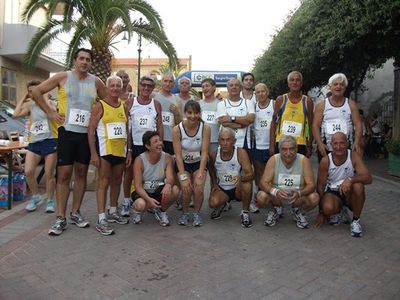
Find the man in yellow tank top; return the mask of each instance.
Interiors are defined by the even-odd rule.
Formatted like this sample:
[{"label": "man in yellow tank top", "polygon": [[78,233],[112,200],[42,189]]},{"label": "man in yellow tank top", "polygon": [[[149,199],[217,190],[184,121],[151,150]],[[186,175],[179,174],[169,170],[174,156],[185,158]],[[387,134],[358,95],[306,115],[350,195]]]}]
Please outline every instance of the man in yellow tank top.
[{"label": "man in yellow tank top", "polygon": [[293,71],[288,75],[287,79],[289,90],[288,94],[280,95],[276,100],[274,111],[274,122],[271,123],[270,132],[270,156],[280,151],[279,148],[276,144],[283,136],[288,135],[295,137],[298,147],[298,153],[311,157],[313,137],[311,129],[311,125],[313,120],[313,104],[310,98],[302,93],[303,78],[301,73],[297,71]]},{"label": "man in yellow tank top", "polygon": [[[122,179],[122,175],[126,165],[131,165],[131,155],[127,155],[127,144],[130,144],[131,137],[129,133],[127,113],[127,109],[119,98],[123,84],[121,78],[117,76],[110,76],[107,80],[107,97],[96,104],[93,109],[88,130],[88,139],[91,155],[90,163],[97,167],[99,171],[99,185],[96,192],[98,216],[98,220],[96,228],[102,235],[109,235],[115,232],[108,222],[113,222],[123,225],[128,223],[128,219],[123,218],[117,210],[117,205]],[[110,185],[110,208],[106,217],[105,211],[107,191]]]}]

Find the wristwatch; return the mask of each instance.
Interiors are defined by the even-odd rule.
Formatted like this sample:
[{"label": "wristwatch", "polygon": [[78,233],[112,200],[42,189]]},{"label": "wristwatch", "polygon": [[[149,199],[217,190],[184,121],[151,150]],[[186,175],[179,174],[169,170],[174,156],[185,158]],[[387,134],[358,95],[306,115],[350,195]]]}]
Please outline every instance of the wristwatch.
[{"label": "wristwatch", "polygon": [[235,122],[236,118],[235,116],[231,116],[230,118],[231,122]]}]

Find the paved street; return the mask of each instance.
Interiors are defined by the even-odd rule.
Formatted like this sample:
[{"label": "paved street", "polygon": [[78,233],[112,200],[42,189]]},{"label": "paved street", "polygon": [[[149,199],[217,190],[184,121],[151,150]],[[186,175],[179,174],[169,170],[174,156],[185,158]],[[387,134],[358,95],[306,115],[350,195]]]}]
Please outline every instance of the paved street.
[{"label": "paved street", "polygon": [[[101,236],[95,229],[96,213],[94,192],[87,192],[82,210],[93,226],[83,229],[70,225],[60,237],[47,236],[47,231],[56,216],[44,213],[43,205],[38,211],[28,214],[24,209],[24,203],[0,214],[0,299],[364,299],[400,299],[400,211],[399,207],[400,183],[374,175],[374,183],[366,188],[367,202],[361,219],[365,234],[363,238],[351,238],[348,224],[335,227],[327,225],[320,229],[311,228],[307,230],[298,229],[287,211],[286,216],[273,228],[263,227],[264,213],[252,215],[255,226],[244,230],[240,225],[239,215],[241,203],[235,202],[232,210],[223,214],[222,219],[213,221],[209,217],[210,210],[205,203],[203,209],[205,224],[202,228],[182,227],[175,224],[180,212],[174,208],[170,209],[171,227],[161,228],[150,213],[146,215],[142,225],[114,225],[117,234],[110,236]],[[308,215],[313,222],[316,214],[315,210]]]}]

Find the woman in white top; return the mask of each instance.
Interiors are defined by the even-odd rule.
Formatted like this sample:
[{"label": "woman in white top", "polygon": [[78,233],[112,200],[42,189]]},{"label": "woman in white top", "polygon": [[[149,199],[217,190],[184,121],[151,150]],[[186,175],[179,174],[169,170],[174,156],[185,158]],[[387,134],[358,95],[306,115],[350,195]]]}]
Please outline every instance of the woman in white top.
[{"label": "woman in white top", "polygon": [[193,226],[201,226],[203,222],[200,212],[204,196],[204,187],[206,175],[206,168],[208,157],[208,150],[210,143],[210,127],[203,122],[201,118],[201,111],[199,103],[193,100],[190,100],[185,104],[184,111],[186,117],[183,121],[173,128],[173,146],[176,159],[176,165],[178,172],[178,176],[183,194],[182,199],[182,214],[179,219],[178,224],[183,225],[187,225],[189,221],[189,203],[192,194],[194,194]]}]

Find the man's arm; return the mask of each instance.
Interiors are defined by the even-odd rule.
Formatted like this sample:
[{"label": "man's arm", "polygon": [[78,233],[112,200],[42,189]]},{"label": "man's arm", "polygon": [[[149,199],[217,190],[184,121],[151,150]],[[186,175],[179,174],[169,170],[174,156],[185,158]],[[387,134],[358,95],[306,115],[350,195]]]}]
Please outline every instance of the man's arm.
[{"label": "man's arm", "polygon": [[313,139],[313,132],[311,126],[312,128],[314,113],[314,106],[312,101],[308,95],[306,99],[307,111],[307,117],[309,129],[309,135],[307,141],[307,157],[311,157],[312,151]]},{"label": "man's arm", "polygon": [[305,185],[302,190],[299,191],[301,196],[306,196],[310,194],[315,191],[315,184],[314,177],[310,160],[306,157],[304,157],[303,160],[303,167],[304,179]]},{"label": "man's arm", "polygon": [[90,163],[98,168],[99,168],[100,164],[100,159],[96,149],[95,140],[95,132],[99,122],[103,113],[103,109],[101,103],[99,102],[97,103],[96,103],[92,111],[89,125],[88,130],[88,140],[91,156]]},{"label": "man's arm", "polygon": [[254,173],[250,160],[246,151],[246,150],[239,148],[238,148],[237,152],[239,164],[241,165],[242,171],[245,173],[241,176],[240,180],[243,182],[248,182],[253,180],[254,178]]},{"label": "man's arm", "polygon": [[327,181],[328,174],[328,170],[329,164],[328,156],[325,156],[321,159],[318,170],[317,187],[317,191],[320,197],[320,199],[322,199],[325,189]]},{"label": "man's arm", "polygon": [[327,147],[323,142],[321,138],[321,134],[320,129],[322,122],[323,117],[323,113],[325,106],[325,101],[320,101],[316,106],[314,113],[314,117],[312,125],[312,130],[314,138],[315,138],[319,153],[323,156],[326,156],[327,152]]},{"label": "man's arm", "polygon": [[100,78],[96,77],[95,79],[95,83],[97,92],[98,98],[103,99],[105,99],[107,96],[107,90],[103,82]]},{"label": "man's arm", "polygon": [[260,180],[260,189],[267,193],[267,194],[271,194],[272,186],[271,182],[272,184],[274,177],[275,163],[275,156],[272,156],[268,161],[264,170],[264,172]]},{"label": "man's arm", "polygon": [[162,115],[162,110],[160,102],[156,100],[154,100],[156,112],[157,112],[156,123],[157,132],[159,133],[159,136],[162,141],[164,137],[163,132]]},{"label": "man's arm", "polygon": [[281,94],[276,100],[274,106],[274,112],[273,117],[270,128],[270,141],[269,150],[270,156],[271,156],[276,153],[275,149],[276,139],[276,133],[277,127],[279,120],[279,111],[282,105],[283,101],[283,97]]},{"label": "man's arm", "polygon": [[210,177],[211,191],[218,187],[217,184],[217,176],[216,171],[215,164],[217,153],[218,150],[214,150],[210,155],[209,172]]},{"label": "man's arm", "polygon": [[351,176],[351,183],[361,183],[365,185],[371,184],[372,182],[372,177],[366,165],[358,153],[354,151],[352,151],[352,160],[356,173],[352,178]]}]

